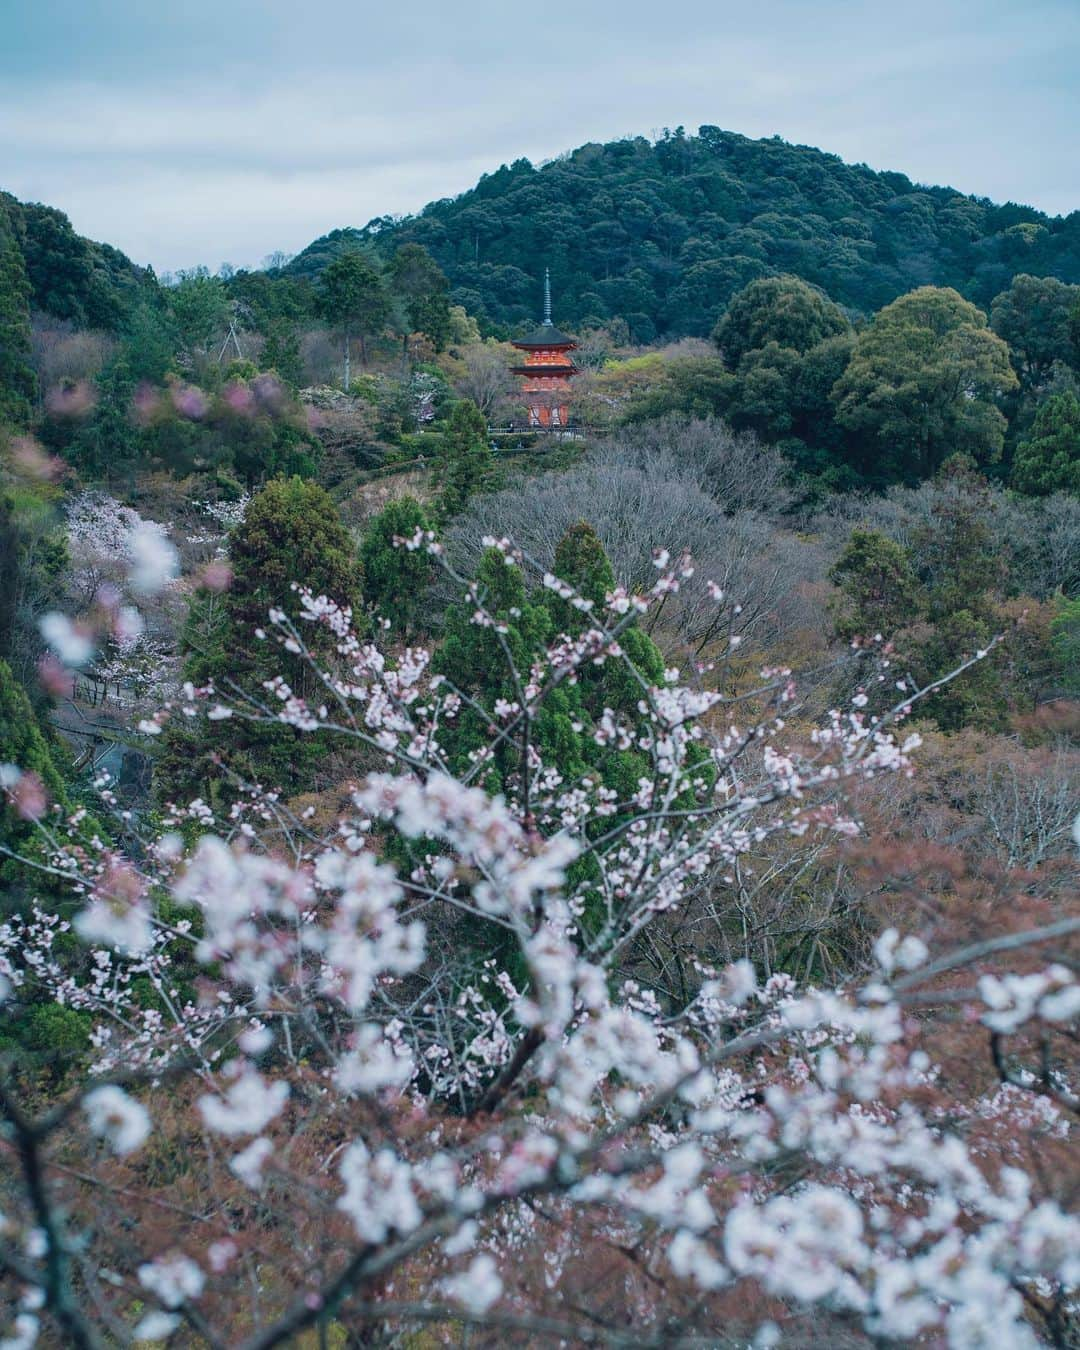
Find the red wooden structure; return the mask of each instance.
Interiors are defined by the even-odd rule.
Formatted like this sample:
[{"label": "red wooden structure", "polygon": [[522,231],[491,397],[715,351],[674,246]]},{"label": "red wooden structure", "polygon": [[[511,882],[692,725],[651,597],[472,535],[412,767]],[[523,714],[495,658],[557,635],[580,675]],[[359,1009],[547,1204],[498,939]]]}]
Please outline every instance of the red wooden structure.
[{"label": "red wooden structure", "polygon": [[530,426],[551,429],[569,426],[570,380],[580,371],[568,354],[577,347],[576,341],[553,326],[551,315],[550,273],[545,269],[544,315],[542,324],[528,336],[513,342],[512,346],[526,353],[524,364],[511,369],[523,379],[522,387]]}]

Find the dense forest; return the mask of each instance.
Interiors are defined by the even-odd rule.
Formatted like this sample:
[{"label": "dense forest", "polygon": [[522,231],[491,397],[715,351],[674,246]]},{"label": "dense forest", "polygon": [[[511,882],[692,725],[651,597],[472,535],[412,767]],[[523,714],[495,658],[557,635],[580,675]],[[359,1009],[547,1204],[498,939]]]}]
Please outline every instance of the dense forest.
[{"label": "dense forest", "polygon": [[[584,147],[539,169],[521,160],[416,216],[331,232],[293,259],[160,277],[78,234],[60,209],[0,197],[0,1345],[236,1347],[590,1345],[1072,1347],[1080,1327],[1076,1156],[1080,798],[1080,221],[912,184],[811,149],[705,129]],[[537,321],[543,267],[551,267],[560,325],[576,334],[571,426],[549,434],[527,425],[509,338]]]},{"label": "dense forest", "polygon": [[732,295],[754,279],[792,272],[817,286],[854,314],[869,314],[906,292],[925,285],[952,287],[983,308],[1021,272],[1080,284],[1080,210],[1063,219],[1012,203],[1000,205],[947,188],[918,185],[902,174],[849,165],[834,155],[777,139],[755,140],[704,125],[695,137],[678,128],[654,142],[639,138],[583,146],[537,168],[525,159],[505,165],[456,198],[433,202],[414,218],[377,218],[361,229],[336,229],[308,246],[286,268],[295,276],[314,277],[339,249],[366,242],[390,251],[406,241],[424,245],[450,278],[453,299],[503,337],[535,319],[543,270],[550,267],[562,322],[581,329],[621,320],[636,343],[707,334]]}]

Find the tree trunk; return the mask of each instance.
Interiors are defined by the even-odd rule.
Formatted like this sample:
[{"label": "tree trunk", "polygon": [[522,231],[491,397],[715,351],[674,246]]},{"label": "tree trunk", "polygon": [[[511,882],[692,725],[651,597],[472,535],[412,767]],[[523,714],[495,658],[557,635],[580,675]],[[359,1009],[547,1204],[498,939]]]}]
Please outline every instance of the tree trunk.
[{"label": "tree trunk", "polygon": [[361,358],[362,366],[366,368],[368,363],[366,345],[366,337],[363,331],[359,336]]},{"label": "tree trunk", "polygon": [[345,392],[348,393],[351,384],[350,351],[351,341],[349,332],[346,330],[344,337],[344,360],[343,364],[344,368],[343,385]]}]

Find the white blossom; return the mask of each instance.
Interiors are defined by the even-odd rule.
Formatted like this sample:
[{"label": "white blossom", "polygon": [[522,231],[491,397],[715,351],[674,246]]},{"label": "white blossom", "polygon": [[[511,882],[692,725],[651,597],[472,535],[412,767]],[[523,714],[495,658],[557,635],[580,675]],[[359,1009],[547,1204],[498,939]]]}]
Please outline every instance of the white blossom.
[{"label": "white blossom", "polygon": [[82,1103],[91,1132],[106,1141],[116,1154],[125,1155],[140,1148],[149,1135],[151,1128],[150,1114],[144,1106],[129,1096],[119,1086],[103,1085],[88,1093]]}]

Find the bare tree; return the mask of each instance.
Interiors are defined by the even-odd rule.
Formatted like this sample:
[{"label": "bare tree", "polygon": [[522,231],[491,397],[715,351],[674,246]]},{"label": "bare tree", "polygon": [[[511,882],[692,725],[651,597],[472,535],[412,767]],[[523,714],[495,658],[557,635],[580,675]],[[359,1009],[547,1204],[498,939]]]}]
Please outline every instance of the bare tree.
[{"label": "bare tree", "polygon": [[463,353],[464,372],[455,382],[456,393],[474,402],[490,422],[502,411],[516,389],[507,356],[501,348],[493,344],[470,345]]},{"label": "bare tree", "polygon": [[[558,542],[569,527],[584,518],[594,527],[610,558],[617,582],[631,590],[647,589],[654,574],[653,553],[658,540],[673,553],[690,551],[697,569],[666,602],[657,619],[658,631],[667,631],[677,642],[701,647],[717,635],[718,607],[703,579],[718,585],[737,609],[734,632],[743,639],[767,633],[774,642],[792,629],[821,622],[820,607],[814,595],[823,581],[826,559],[823,551],[749,510],[728,516],[700,484],[709,461],[702,449],[697,460],[662,447],[654,455],[645,439],[625,453],[621,443],[607,443],[569,472],[548,474],[494,494],[475,498],[449,532],[448,547],[467,569],[476,563],[485,537],[510,534],[547,566],[551,565]],[[732,452],[726,471],[733,498],[741,476],[733,452],[740,439],[700,423],[703,430],[687,429],[688,444],[717,445],[717,462],[723,467],[724,434],[730,439]],[[747,497],[754,493],[749,480],[743,485]],[[712,442],[705,431],[717,432]]]}]

